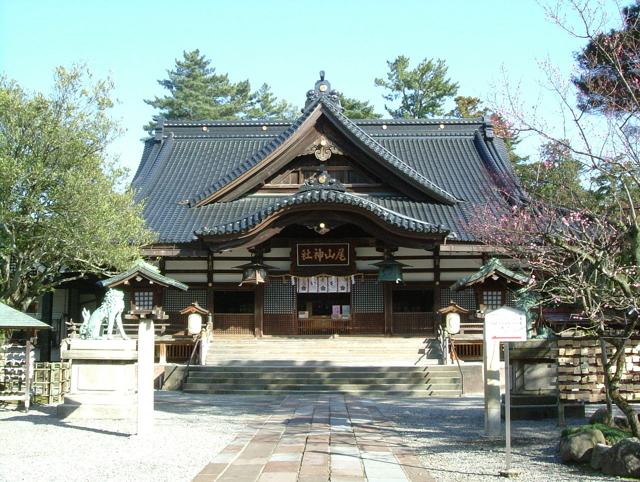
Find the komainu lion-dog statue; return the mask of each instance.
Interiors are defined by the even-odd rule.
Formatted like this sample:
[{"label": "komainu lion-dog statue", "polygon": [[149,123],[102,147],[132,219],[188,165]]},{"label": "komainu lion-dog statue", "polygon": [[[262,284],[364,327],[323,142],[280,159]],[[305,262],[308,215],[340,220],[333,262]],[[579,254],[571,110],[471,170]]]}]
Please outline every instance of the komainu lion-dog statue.
[{"label": "komainu lion-dog statue", "polygon": [[114,323],[115,323],[122,339],[129,339],[125,333],[123,328],[121,316],[125,308],[124,297],[124,293],[117,290],[109,289],[106,294],[102,303],[92,314],[84,307],[82,311],[83,322],[79,330],[80,337],[84,339],[97,339],[101,338],[100,330],[106,320],[107,328],[105,336],[108,340],[112,338]]}]

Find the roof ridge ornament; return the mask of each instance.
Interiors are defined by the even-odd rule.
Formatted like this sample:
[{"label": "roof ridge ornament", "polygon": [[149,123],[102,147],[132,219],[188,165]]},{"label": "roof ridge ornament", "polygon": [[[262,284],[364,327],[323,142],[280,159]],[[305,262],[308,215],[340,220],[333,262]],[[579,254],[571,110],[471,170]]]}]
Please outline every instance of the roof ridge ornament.
[{"label": "roof ridge ornament", "polygon": [[328,173],[325,166],[321,165],[316,174],[310,178],[305,180],[304,184],[300,187],[298,192],[304,192],[312,190],[330,190],[342,192],[346,192],[346,188],[341,182],[337,180]]},{"label": "roof ridge ornament", "polygon": [[330,101],[338,108],[342,110],[339,97],[340,93],[336,90],[331,88],[331,85],[329,81],[325,79],[325,70],[320,70],[320,80],[316,81],[313,90],[309,90],[306,95],[307,99],[305,103],[305,109],[319,99],[324,98]]}]

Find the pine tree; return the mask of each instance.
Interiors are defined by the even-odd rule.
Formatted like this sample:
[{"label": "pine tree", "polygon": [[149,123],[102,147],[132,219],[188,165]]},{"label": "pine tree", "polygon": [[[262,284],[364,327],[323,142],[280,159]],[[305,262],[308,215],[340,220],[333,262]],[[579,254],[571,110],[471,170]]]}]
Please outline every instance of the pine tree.
[{"label": "pine tree", "polygon": [[578,107],[585,111],[615,112],[620,113],[634,111],[640,97],[639,65],[640,61],[640,0],[621,10],[622,24],[620,28],[600,33],[591,37],[585,47],[576,57],[579,74],[572,79],[578,90]]},{"label": "pine tree", "polygon": [[368,102],[370,101],[362,101],[352,98],[347,97],[340,93],[340,103],[344,110],[343,112],[349,119],[375,119],[383,117],[375,111],[375,107]]},{"label": "pine tree", "polygon": [[445,101],[456,94],[459,85],[446,77],[448,69],[443,59],[434,60],[426,58],[413,69],[409,67],[410,58],[400,54],[394,61],[387,61],[389,70],[386,79],[376,78],[374,84],[387,90],[387,94],[382,95],[384,99],[391,102],[399,101],[399,107],[385,106],[386,110],[395,118],[423,118],[444,115],[443,106]]},{"label": "pine tree", "polygon": [[277,99],[267,84],[263,84],[256,92],[252,92],[250,83],[247,79],[236,83],[230,81],[228,74],[218,74],[207,58],[197,49],[189,52],[185,51],[182,59],[176,59],[174,70],[167,70],[168,78],[157,82],[168,91],[168,95],[144,101],[160,111],[145,128],[148,132],[152,132],[159,118],[187,120],[197,120],[272,119],[279,118],[290,119],[295,116],[296,108],[287,102]]},{"label": "pine tree", "polygon": [[286,120],[293,120],[299,115],[299,111],[296,107],[284,100],[280,100],[273,94],[269,85],[265,83],[252,95],[250,105],[242,117],[249,119],[254,119],[275,120],[279,119]]}]

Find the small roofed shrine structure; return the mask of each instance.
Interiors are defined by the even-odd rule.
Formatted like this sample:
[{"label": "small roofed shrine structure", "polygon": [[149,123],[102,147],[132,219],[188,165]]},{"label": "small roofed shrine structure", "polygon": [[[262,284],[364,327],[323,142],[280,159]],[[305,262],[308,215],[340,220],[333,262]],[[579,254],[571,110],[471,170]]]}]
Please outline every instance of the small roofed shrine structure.
[{"label": "small roofed shrine structure", "polygon": [[[138,199],[145,202],[144,215],[149,226],[158,233],[158,241],[145,249],[145,255],[158,261],[160,272],[190,286],[187,296],[170,284],[164,291],[164,310],[176,314],[195,301],[212,314],[215,335],[391,335],[435,337],[442,316],[438,311],[452,300],[473,315],[491,294],[469,287],[453,291],[454,281],[477,272],[492,254],[491,249],[476,240],[467,225],[482,206],[504,209],[526,197],[512,170],[504,144],[487,118],[441,119],[387,119],[353,120],[344,115],[337,92],[323,76],[308,93],[303,113],[294,121],[159,121],[153,138],[146,141],[142,159],[132,184]],[[512,301],[502,286],[499,293],[501,304]]]},{"label": "small roofed shrine structure", "polygon": [[[31,339],[38,330],[51,330],[50,326],[5,304],[0,302],[0,331],[3,336],[0,340],[0,402],[9,401],[23,402],[25,410],[29,409],[31,397],[31,384],[33,376],[33,356]],[[13,338],[8,334],[17,332],[21,335]]]},{"label": "small roofed shrine structure", "polygon": [[[183,361],[188,357],[194,342],[193,338],[188,331],[188,321],[184,311],[177,310],[167,313],[164,304],[167,299],[166,291],[170,289],[179,292],[188,292],[188,285],[162,274],[159,268],[150,263],[143,260],[138,260],[129,269],[110,278],[100,281],[99,285],[107,289],[118,289],[123,291],[125,296],[125,329],[131,336],[136,336],[139,318],[155,317],[156,345],[156,357],[161,364],[170,361]],[[186,303],[180,308],[186,308],[192,305]]]}]

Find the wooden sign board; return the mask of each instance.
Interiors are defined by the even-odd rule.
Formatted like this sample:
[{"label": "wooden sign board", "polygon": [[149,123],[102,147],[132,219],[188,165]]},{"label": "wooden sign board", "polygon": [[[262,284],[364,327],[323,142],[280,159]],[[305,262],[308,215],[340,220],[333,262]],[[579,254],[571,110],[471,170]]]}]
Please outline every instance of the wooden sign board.
[{"label": "wooden sign board", "polygon": [[306,274],[310,275],[315,274],[351,274],[354,267],[354,255],[353,248],[350,243],[296,243],[292,251],[292,270],[294,274]]}]

